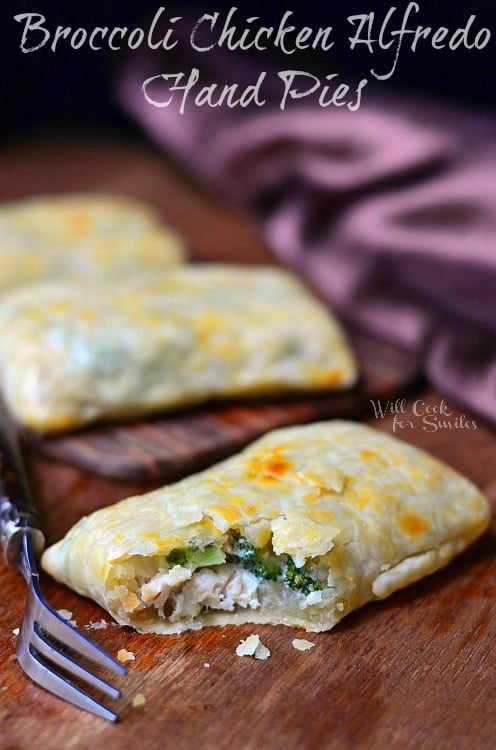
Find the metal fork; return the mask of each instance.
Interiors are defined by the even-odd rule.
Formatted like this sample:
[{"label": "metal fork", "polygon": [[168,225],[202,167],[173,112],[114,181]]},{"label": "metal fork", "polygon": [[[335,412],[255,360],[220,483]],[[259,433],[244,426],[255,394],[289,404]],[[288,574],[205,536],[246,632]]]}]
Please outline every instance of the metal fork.
[{"label": "metal fork", "polygon": [[31,679],[52,693],[67,701],[100,717],[113,721],[117,720],[117,714],[89,694],[70,679],[74,678],[114,699],[120,697],[120,691],[80,664],[66,652],[67,648],[73,651],[75,656],[84,657],[120,675],[126,675],[126,668],[100,648],[61,617],[42,595],[36,563],[36,556],[40,554],[44,546],[45,540],[39,524],[38,515],[32,503],[27,481],[22,462],[17,432],[13,422],[0,406],[0,540],[7,563],[19,570],[28,585],[28,595],[21,630],[17,638],[16,652],[20,666]]}]

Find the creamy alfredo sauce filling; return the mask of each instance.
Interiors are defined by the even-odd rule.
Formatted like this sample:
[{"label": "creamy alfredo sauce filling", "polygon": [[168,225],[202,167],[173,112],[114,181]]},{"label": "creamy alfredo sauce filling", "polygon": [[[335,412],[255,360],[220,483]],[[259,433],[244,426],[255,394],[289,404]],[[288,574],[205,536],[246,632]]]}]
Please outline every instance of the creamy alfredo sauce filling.
[{"label": "creamy alfredo sauce filling", "polygon": [[237,532],[231,531],[227,534],[223,548],[212,545],[202,549],[193,547],[173,550],[168,556],[157,559],[153,563],[155,571],[151,576],[149,568],[140,573],[138,564],[136,578],[137,590],[135,595],[127,595],[121,600],[125,609],[133,613],[152,608],[156,610],[158,615],[173,622],[183,619],[190,619],[208,610],[234,611],[238,607],[245,609],[256,609],[260,607],[264,588],[271,582],[278,582],[301,599],[304,606],[322,601],[322,591],[327,585],[327,571],[315,564],[297,567],[290,555],[274,555],[270,545],[264,548],[255,547]]}]

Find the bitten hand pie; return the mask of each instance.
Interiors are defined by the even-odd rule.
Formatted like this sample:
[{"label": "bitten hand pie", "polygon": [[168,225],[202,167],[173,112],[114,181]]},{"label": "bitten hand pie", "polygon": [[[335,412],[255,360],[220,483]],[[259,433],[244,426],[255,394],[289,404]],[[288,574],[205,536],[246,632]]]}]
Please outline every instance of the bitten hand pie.
[{"label": "bitten hand pie", "polygon": [[95,279],[122,277],[135,272],[137,268],[155,270],[179,263],[184,257],[183,243],[177,235],[159,221],[152,210],[138,201],[127,197],[88,193],[51,196],[38,196],[0,205],[0,293],[28,282],[44,279],[84,278]]},{"label": "bitten hand pie", "polygon": [[0,300],[0,375],[5,400],[16,418],[30,428],[47,432],[77,427],[95,420],[135,416],[215,398],[320,389],[336,390],[352,385],[358,376],[355,362],[338,323],[326,309],[296,278],[278,268],[199,265],[174,268],[152,280],[149,275],[125,282],[90,286],[74,283],[57,283],[25,287]]},{"label": "bitten hand pie", "polygon": [[334,421],[276,430],[264,436],[242,452],[205,471],[172,485],[100,510],[79,521],[64,539],[47,550],[42,559],[43,567],[57,579],[98,602],[121,624],[131,625],[141,632],[176,633],[209,625],[267,623],[300,626],[311,632],[328,630],[350,612],[373,599],[380,599],[445,565],[486,529],[489,517],[489,504],[471,482],[429,455],[386,434],[352,422]]}]

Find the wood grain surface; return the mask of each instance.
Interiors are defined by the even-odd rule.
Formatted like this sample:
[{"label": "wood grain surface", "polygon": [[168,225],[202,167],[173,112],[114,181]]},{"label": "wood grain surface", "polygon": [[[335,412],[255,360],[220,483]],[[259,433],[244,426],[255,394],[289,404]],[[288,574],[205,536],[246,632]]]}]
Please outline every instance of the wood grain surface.
[{"label": "wood grain surface", "polygon": [[[170,637],[143,635],[110,624],[110,618],[96,605],[41,575],[43,589],[54,606],[71,610],[80,628],[104,618],[109,624],[106,629],[84,631],[114,654],[121,647],[136,653],[127,677],[119,681],[123,694],[117,705],[122,720],[114,726],[64,703],[30,682],[16,664],[14,630],[21,622],[25,593],[24,583],[17,573],[0,563],[1,596],[0,601],[0,750],[75,750],[90,747],[118,750],[137,746],[146,750],[169,747],[179,750],[311,750],[315,749],[400,750],[483,750],[494,747],[496,738],[495,648],[496,622],[496,566],[493,528],[446,569],[382,601],[360,609],[328,633],[307,635],[316,647],[304,653],[293,649],[291,639],[304,636],[303,631],[283,627],[255,626],[216,628]],[[108,142],[60,141],[23,143],[0,155],[0,197],[8,198],[34,191],[106,187],[160,202],[167,217],[206,253],[236,257],[237,251],[261,258],[267,253],[253,229],[239,216],[199,194],[153,152],[138,145]],[[425,389],[406,395],[404,426],[394,425],[394,413],[376,420],[371,407],[362,416],[371,424],[429,450],[477,482],[496,506],[496,432],[476,418],[476,430],[454,426],[460,410],[448,402],[451,423],[433,429],[412,411],[415,400],[423,408],[439,408],[442,396]],[[82,515],[134,493],[150,490],[155,484],[121,482],[98,476],[27,448],[26,461],[34,494],[50,541],[56,540]],[[272,653],[267,662],[234,655],[237,643],[256,631]],[[132,700],[139,691],[146,697],[146,704],[133,708]]]}]

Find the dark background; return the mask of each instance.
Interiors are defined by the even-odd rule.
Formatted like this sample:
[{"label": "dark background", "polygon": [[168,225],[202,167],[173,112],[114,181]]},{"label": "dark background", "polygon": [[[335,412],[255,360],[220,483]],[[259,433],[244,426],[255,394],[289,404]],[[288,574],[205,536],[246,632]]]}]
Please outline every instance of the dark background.
[{"label": "dark background", "polygon": [[[7,140],[37,133],[102,129],[123,132],[134,132],[134,126],[121,112],[112,97],[112,72],[119,63],[119,53],[97,52],[88,49],[74,50],[64,44],[54,53],[46,46],[38,52],[24,54],[19,50],[23,24],[15,22],[12,17],[17,13],[34,12],[45,14],[47,27],[54,30],[57,25],[90,28],[97,26],[132,26],[164,4],[166,16],[191,14],[194,19],[206,11],[225,11],[235,4],[241,16],[259,15],[264,25],[277,24],[285,10],[294,10],[296,25],[322,26],[331,25],[342,32],[332,50],[326,56],[312,52],[311,57],[295,61],[294,56],[284,58],[284,67],[296,67],[295,62],[305,70],[320,69],[326,73],[341,72],[351,78],[367,77],[369,69],[388,70],[392,59],[392,52],[369,54],[364,46],[351,53],[346,38],[350,28],[345,18],[352,13],[375,11],[382,20],[388,8],[395,4],[397,8],[393,29],[400,25],[404,9],[408,3],[401,0],[349,2],[328,2],[319,6],[311,1],[272,0],[268,2],[247,2],[243,0],[209,0],[205,2],[178,2],[171,4],[122,0],[114,3],[22,1],[3,4],[0,11],[2,38],[0,49],[2,72],[2,115],[0,121],[0,137]],[[412,16],[412,25],[447,26],[452,30],[465,25],[469,14],[477,14],[475,27],[488,26],[494,35],[490,43],[483,51],[437,51],[423,43],[414,55],[405,41],[393,79],[379,84],[383,90],[409,92],[448,102],[486,110],[496,110],[496,3],[491,0],[473,0],[466,2],[419,0],[421,12]],[[267,61],[257,53],[261,71]]]}]

